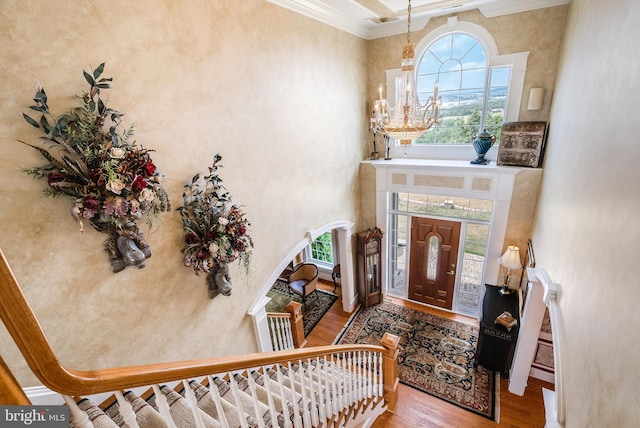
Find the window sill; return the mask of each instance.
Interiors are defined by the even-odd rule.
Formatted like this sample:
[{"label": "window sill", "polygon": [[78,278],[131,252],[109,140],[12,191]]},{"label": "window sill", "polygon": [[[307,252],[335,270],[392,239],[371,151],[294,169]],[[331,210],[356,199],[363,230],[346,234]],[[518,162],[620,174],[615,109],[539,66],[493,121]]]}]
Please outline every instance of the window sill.
[{"label": "window sill", "polygon": [[[471,144],[449,145],[426,145],[413,145],[406,150],[398,145],[390,147],[390,155],[392,159],[424,159],[447,160],[462,160],[471,161],[477,157],[475,150]],[[497,158],[498,146],[496,145],[489,150],[485,157],[494,164]]]}]

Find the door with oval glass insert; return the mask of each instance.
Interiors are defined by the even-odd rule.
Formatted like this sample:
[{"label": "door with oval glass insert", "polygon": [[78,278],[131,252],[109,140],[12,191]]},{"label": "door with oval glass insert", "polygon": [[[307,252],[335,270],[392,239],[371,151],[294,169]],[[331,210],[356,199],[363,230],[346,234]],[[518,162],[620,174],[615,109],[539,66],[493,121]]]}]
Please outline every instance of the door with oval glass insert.
[{"label": "door with oval glass insert", "polygon": [[459,222],[413,217],[411,227],[411,239],[408,295],[409,299],[445,308],[452,309],[458,251],[461,226]]}]

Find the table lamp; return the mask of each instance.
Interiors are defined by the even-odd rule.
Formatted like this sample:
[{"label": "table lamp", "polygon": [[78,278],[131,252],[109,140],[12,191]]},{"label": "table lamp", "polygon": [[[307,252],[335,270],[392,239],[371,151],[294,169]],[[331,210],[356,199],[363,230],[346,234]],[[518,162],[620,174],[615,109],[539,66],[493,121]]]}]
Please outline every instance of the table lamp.
[{"label": "table lamp", "polygon": [[506,267],[506,273],[502,287],[498,292],[502,295],[511,295],[514,291],[508,287],[511,275],[513,270],[518,270],[523,267],[520,260],[519,247],[511,245],[513,246],[508,246],[502,257],[499,258],[498,261],[500,265]]}]

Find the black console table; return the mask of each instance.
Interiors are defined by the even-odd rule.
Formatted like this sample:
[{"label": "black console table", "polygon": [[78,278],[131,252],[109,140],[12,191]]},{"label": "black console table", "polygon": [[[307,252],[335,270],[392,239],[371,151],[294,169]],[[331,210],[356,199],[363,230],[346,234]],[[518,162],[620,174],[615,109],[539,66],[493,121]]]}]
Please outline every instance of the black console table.
[{"label": "black console table", "polygon": [[[475,358],[475,365],[481,365],[487,369],[501,372],[503,378],[508,378],[517,340],[520,323],[518,293],[503,296],[499,294],[500,287],[486,284],[486,288],[483,303],[482,318],[480,322],[480,329]],[[495,320],[503,311],[508,311],[519,323],[509,330],[501,325],[495,324]]]}]

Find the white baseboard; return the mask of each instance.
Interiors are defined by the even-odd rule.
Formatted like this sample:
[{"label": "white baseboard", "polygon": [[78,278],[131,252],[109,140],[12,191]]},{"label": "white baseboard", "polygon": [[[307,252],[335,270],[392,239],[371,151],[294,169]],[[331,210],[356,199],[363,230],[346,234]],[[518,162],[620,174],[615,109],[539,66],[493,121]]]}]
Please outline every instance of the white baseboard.
[{"label": "white baseboard", "polygon": [[65,403],[61,395],[51,390],[44,386],[38,386],[36,387],[28,387],[23,389],[28,398],[33,405],[60,405]]},{"label": "white baseboard", "polygon": [[546,424],[544,428],[560,428],[562,425],[559,424],[557,420],[556,399],[555,392],[544,388],[542,388],[545,411]]}]

